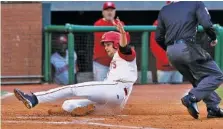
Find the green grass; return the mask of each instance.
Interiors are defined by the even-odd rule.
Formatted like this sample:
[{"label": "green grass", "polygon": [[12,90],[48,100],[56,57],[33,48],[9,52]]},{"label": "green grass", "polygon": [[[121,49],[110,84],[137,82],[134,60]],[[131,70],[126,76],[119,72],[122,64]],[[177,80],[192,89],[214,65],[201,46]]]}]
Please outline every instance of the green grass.
[{"label": "green grass", "polygon": [[219,87],[216,91],[223,100],[223,87]]}]

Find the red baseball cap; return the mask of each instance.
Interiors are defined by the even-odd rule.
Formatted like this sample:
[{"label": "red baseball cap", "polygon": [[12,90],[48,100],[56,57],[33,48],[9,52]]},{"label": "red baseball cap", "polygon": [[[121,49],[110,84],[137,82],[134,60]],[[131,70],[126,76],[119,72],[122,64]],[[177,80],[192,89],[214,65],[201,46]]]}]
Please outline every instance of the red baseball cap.
[{"label": "red baseball cap", "polygon": [[103,10],[105,10],[109,8],[117,9],[116,8],[116,7],[114,3],[112,2],[105,2],[103,5]]}]

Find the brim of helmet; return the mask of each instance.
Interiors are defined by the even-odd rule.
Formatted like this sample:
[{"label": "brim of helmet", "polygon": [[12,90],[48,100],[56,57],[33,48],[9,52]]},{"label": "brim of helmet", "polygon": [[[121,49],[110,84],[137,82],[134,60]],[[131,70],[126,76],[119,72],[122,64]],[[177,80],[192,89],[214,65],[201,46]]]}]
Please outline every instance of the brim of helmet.
[{"label": "brim of helmet", "polygon": [[101,40],[101,43],[102,45],[107,42],[114,42],[110,40]]}]

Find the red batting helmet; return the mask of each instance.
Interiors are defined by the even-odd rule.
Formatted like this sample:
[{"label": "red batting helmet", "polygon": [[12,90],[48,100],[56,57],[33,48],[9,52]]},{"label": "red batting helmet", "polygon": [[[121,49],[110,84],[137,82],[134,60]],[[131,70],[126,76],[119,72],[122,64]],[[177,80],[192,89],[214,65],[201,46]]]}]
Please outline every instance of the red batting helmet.
[{"label": "red batting helmet", "polygon": [[113,46],[116,50],[118,48],[120,39],[120,33],[114,31],[110,31],[103,34],[105,35],[102,36],[101,43],[103,44],[107,42],[113,42]]}]

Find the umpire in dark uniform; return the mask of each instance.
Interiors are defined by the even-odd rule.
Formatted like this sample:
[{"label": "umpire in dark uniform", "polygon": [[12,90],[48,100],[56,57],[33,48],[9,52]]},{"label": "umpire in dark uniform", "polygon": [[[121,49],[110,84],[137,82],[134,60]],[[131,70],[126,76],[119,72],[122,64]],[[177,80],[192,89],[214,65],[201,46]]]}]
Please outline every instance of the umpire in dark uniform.
[{"label": "umpire in dark uniform", "polygon": [[210,16],[208,11],[203,2],[197,1],[189,2],[185,2],[173,2],[170,4],[163,7],[160,12],[158,18],[158,24],[156,32],[156,40],[162,48],[166,50],[169,60],[174,67],[186,78],[192,83],[193,87],[188,94],[181,99],[183,105],[186,106],[190,115],[196,119],[198,119],[199,112],[197,106],[197,102],[202,100],[206,103],[208,115],[206,116],[209,118],[223,117],[223,110],[218,106],[221,100],[221,99],[215,91],[223,82],[223,73],[212,58],[208,52],[201,48],[201,45],[196,43],[196,36],[198,24],[202,25],[206,34],[210,37],[211,41],[210,46],[215,46],[217,43],[216,36]]}]

